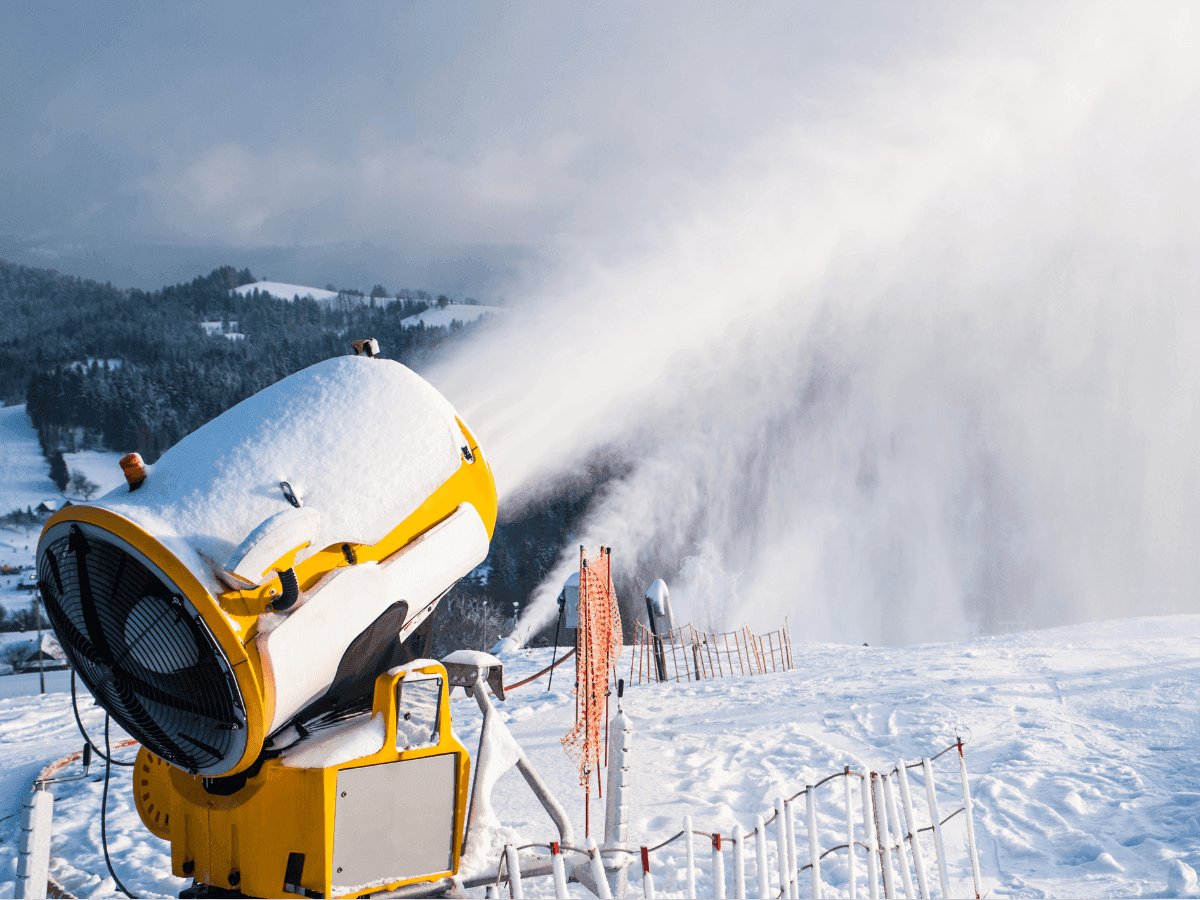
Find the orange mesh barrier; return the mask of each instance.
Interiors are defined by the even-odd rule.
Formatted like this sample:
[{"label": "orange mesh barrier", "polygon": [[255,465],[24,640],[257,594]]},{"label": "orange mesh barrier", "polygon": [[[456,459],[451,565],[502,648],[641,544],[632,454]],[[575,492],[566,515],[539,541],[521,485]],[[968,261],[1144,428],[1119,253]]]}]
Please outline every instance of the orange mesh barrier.
[{"label": "orange mesh barrier", "polygon": [[597,773],[597,785],[607,736],[607,701],[609,690],[609,674],[622,650],[622,630],[617,599],[612,587],[611,570],[611,548],[602,547],[596,556],[587,558],[581,546],[580,559],[579,623],[576,640],[576,716],[574,727],[561,739],[568,756],[579,768],[581,786],[585,787],[589,799],[591,774]]}]

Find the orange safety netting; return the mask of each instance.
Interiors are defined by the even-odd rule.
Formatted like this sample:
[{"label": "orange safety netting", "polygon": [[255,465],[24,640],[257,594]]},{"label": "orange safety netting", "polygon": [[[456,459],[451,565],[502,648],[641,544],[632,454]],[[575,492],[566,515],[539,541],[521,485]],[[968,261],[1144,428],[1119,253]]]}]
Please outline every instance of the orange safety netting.
[{"label": "orange safety netting", "polygon": [[599,773],[607,729],[607,700],[609,688],[609,672],[615,665],[623,646],[622,629],[617,600],[611,577],[611,548],[602,547],[596,556],[587,559],[581,546],[580,557],[579,618],[576,646],[576,718],[574,726],[562,739],[564,749],[579,768],[581,786],[589,787],[591,773]]}]

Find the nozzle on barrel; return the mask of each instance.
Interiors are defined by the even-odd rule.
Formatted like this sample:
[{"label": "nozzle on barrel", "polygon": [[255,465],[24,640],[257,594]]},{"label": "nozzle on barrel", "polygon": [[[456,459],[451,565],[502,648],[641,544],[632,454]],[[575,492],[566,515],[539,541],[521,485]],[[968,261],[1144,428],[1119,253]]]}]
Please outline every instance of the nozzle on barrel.
[{"label": "nozzle on barrel", "polygon": [[147,477],[147,473],[143,459],[139,453],[134,452],[126,455],[120,459],[120,464],[131,492],[140,488]]}]

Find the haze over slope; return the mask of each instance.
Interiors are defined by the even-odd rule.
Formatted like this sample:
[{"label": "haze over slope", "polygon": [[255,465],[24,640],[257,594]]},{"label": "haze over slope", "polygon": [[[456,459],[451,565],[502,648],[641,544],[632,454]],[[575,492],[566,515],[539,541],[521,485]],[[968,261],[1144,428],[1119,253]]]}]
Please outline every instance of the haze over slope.
[{"label": "haze over slope", "polygon": [[[1196,388],[1198,182],[1190,150],[1197,143],[1200,23],[1192,7],[1084,7],[1024,8],[1007,21],[954,22],[901,65],[843,59],[798,86],[795,100],[768,133],[720,133],[730,150],[702,176],[659,177],[622,210],[571,222],[548,267],[523,283],[523,308],[430,375],[477,432],[508,498],[534,491],[539,480],[599,451],[617,451],[632,463],[632,473],[604,493],[580,540],[612,544],[618,565],[673,577],[683,557],[695,557],[674,584],[677,612],[703,625],[772,627],[787,613],[803,637],[876,643],[944,638],[969,621],[986,630],[1196,606],[1198,514]],[[569,547],[523,619],[522,631],[546,621],[575,551]]]}]

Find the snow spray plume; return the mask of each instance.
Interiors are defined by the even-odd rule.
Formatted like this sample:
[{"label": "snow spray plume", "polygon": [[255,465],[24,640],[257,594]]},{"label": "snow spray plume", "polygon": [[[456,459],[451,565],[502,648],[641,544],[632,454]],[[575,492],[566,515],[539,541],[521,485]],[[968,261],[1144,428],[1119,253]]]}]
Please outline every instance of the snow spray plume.
[{"label": "snow spray plume", "polygon": [[[856,95],[740,148],[727,173],[680,192],[611,243],[581,230],[588,251],[564,243],[554,266],[521,286],[526,298],[505,323],[431,374],[478,433],[505,497],[609,444],[633,463],[590,512],[581,542],[613,545],[616,564],[680,583],[679,560],[689,556],[675,612],[703,627],[775,628],[789,614],[797,638],[891,643],[948,638],[976,626],[988,631],[1196,606],[1200,425],[1196,415],[1200,188],[1190,156],[1200,121],[1200,64],[1192,51],[1200,30],[1192,8],[1136,7],[1124,15],[1085,5],[1026,25],[1020,47],[1006,37],[965,57],[925,59],[899,72],[860,76]],[[553,618],[557,592],[577,559],[572,545],[529,604],[518,631],[524,638]]]}]

